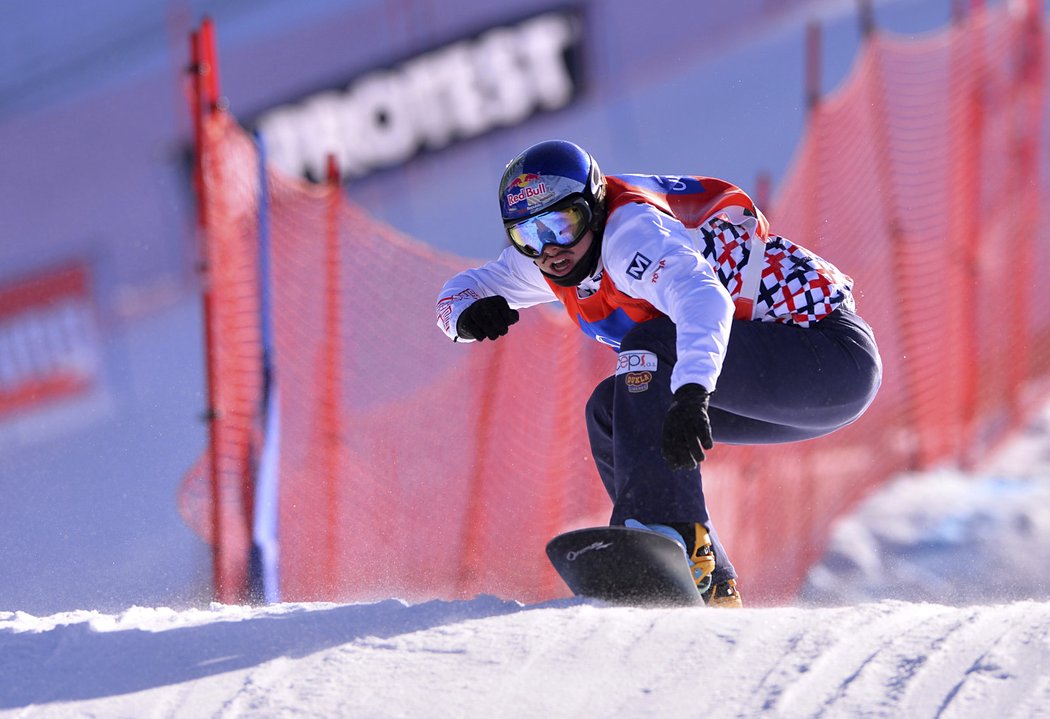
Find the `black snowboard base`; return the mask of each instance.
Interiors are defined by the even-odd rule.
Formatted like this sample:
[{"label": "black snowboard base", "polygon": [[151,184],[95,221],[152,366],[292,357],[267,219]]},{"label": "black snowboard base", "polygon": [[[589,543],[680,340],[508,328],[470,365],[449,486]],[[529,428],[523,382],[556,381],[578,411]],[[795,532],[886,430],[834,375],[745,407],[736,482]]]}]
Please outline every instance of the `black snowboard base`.
[{"label": "black snowboard base", "polygon": [[547,555],[556,570],[574,594],[624,605],[649,606],[669,605],[673,606],[702,605],[703,601],[693,580],[689,563],[681,546],[671,538],[653,531],[615,526],[574,530],[554,537],[546,546]]}]

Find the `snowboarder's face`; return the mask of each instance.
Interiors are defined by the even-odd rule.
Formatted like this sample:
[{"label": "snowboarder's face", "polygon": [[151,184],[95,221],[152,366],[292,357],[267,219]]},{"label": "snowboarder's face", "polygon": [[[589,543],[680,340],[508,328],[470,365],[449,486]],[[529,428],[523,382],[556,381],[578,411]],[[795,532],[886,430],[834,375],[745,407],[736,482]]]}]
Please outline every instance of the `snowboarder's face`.
[{"label": "snowboarder's face", "polygon": [[533,261],[543,272],[554,277],[563,277],[569,274],[588,251],[593,240],[593,232],[588,230],[579,241],[570,247],[560,246],[553,244],[545,244],[542,255]]}]

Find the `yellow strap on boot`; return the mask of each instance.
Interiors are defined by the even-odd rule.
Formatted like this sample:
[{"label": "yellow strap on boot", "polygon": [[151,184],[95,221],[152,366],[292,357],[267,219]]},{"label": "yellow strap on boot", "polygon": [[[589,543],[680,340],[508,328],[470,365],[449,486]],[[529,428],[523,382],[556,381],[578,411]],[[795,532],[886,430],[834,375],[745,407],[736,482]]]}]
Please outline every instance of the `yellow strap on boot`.
[{"label": "yellow strap on boot", "polygon": [[711,583],[711,575],[715,568],[715,559],[709,533],[702,524],[696,523],[694,527],[694,537],[693,548],[690,558],[694,580],[701,594],[709,590]]},{"label": "yellow strap on boot", "polygon": [[715,586],[707,599],[707,606],[717,608],[743,608],[743,603],[739,591],[736,587],[736,583],[733,578]]}]

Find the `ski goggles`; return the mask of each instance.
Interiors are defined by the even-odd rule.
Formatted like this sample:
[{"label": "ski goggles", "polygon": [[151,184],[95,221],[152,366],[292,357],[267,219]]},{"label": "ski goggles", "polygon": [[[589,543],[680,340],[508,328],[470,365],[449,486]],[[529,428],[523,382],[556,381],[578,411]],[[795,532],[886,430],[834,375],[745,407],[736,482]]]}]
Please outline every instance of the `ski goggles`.
[{"label": "ski goggles", "polygon": [[506,225],[506,231],[512,243],[517,250],[528,257],[535,258],[540,256],[545,245],[552,244],[562,247],[569,247],[579,242],[589,227],[591,220],[591,213],[586,201],[578,199],[571,204],[563,208],[546,212],[515,223]]}]

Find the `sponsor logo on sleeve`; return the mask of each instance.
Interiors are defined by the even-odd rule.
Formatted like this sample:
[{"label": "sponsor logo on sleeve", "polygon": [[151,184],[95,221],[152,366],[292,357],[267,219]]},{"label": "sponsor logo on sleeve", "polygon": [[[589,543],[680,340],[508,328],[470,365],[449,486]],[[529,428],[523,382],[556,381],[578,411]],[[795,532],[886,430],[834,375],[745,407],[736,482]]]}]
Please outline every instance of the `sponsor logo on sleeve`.
[{"label": "sponsor logo on sleeve", "polygon": [[473,290],[468,288],[458,293],[448,296],[440,298],[437,302],[436,307],[438,318],[444,330],[449,331],[451,324],[451,318],[454,306],[460,301],[469,299],[474,300],[480,299],[480,295]]},{"label": "sponsor logo on sleeve", "polygon": [[651,282],[655,284],[659,280],[661,270],[666,266],[666,259],[661,259],[658,263],[656,268],[653,272],[651,278]]},{"label": "sponsor logo on sleeve", "polygon": [[649,388],[649,384],[652,380],[652,373],[648,371],[643,371],[639,372],[627,372],[625,376],[625,383],[628,391],[632,393],[644,392]]},{"label": "sponsor logo on sleeve", "polygon": [[635,279],[641,280],[643,275],[653,261],[638,251],[632,259],[625,274]]},{"label": "sponsor logo on sleeve", "polygon": [[618,354],[616,373],[617,376],[627,373],[636,372],[656,372],[658,365],[657,357],[654,353],[647,351],[625,351]]}]

